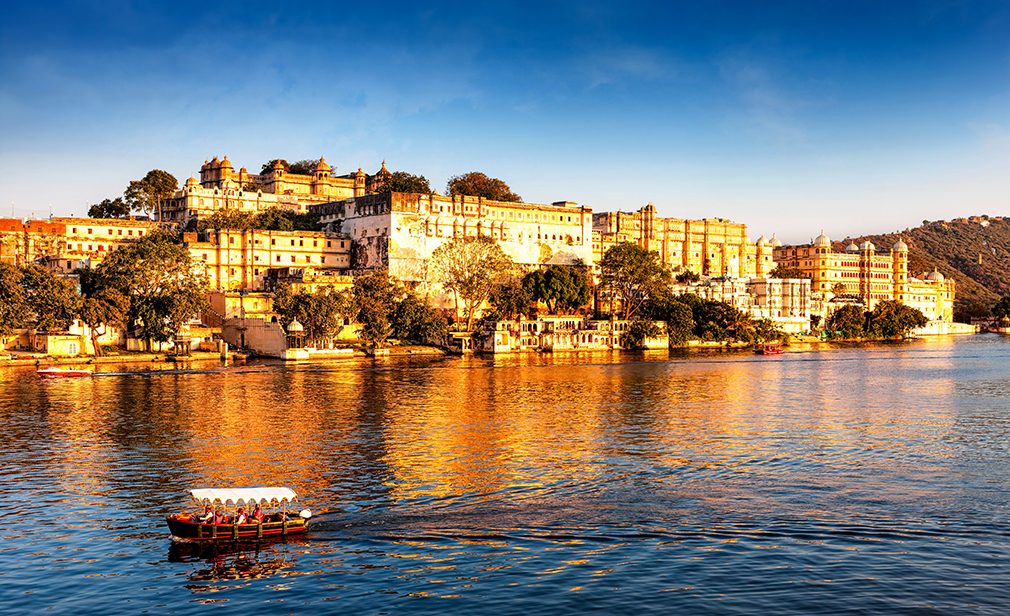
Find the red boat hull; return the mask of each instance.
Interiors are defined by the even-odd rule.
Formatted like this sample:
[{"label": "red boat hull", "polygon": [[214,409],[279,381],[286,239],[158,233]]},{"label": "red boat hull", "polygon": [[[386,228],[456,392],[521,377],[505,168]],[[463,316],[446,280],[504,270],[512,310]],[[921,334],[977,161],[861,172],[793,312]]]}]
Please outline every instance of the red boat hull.
[{"label": "red boat hull", "polygon": [[307,530],[308,520],[298,517],[293,518],[286,521],[267,521],[261,524],[244,524],[240,525],[226,524],[217,525],[200,523],[190,516],[186,515],[171,515],[166,518],[171,534],[177,538],[195,541],[254,540],[271,537],[280,537],[303,533]]}]

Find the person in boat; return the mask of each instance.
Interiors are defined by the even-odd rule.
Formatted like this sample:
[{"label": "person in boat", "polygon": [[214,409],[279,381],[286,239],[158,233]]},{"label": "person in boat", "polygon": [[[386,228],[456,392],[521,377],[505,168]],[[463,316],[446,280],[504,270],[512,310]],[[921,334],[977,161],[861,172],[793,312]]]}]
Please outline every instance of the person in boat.
[{"label": "person in boat", "polygon": [[217,525],[228,524],[228,516],[226,516],[221,508],[218,508],[214,516],[214,524]]},{"label": "person in boat", "polygon": [[258,502],[254,508],[253,512],[251,513],[250,520],[251,522],[260,523],[264,522],[264,513],[262,510],[261,506]]},{"label": "person in boat", "polygon": [[206,504],[202,515],[197,516],[197,520],[203,523],[211,523],[214,517],[214,512],[212,507],[210,504]]},{"label": "person in boat", "polygon": [[246,524],[248,520],[248,515],[247,517],[246,511],[244,507],[240,507],[237,512],[234,524],[239,525]]}]

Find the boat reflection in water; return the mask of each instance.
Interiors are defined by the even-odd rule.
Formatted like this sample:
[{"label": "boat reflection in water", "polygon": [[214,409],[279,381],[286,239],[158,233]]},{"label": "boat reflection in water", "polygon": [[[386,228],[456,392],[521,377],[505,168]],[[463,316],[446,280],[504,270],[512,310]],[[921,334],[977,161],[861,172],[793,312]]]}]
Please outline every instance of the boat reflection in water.
[{"label": "boat reflection in water", "polygon": [[[261,542],[207,543],[171,543],[167,561],[177,563],[192,563],[193,569],[186,578],[192,582],[209,582],[231,580],[248,580],[265,578],[277,575],[294,566],[294,560],[287,547],[293,545],[305,545],[305,542],[298,542],[278,540],[270,540]],[[195,592],[215,591],[213,587],[189,585],[186,587]]]}]

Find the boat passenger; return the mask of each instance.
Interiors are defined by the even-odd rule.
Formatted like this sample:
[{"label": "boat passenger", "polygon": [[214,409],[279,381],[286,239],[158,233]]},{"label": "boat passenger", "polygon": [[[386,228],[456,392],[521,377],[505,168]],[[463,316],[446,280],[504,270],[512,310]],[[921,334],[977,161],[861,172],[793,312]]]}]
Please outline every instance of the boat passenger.
[{"label": "boat passenger", "polygon": [[237,525],[241,525],[247,523],[248,519],[245,508],[244,507],[240,507],[237,512],[235,522],[233,522]]},{"label": "boat passenger", "polygon": [[251,520],[257,523],[262,523],[264,520],[264,513],[262,510],[261,506],[258,502],[255,506],[253,511],[250,516]]},{"label": "boat passenger", "polygon": [[214,514],[212,506],[210,504],[206,504],[202,515],[197,516],[197,519],[202,523],[209,523],[213,520]]},{"label": "boat passenger", "polygon": [[214,524],[217,525],[227,524],[228,518],[220,508],[218,508],[214,516]]}]

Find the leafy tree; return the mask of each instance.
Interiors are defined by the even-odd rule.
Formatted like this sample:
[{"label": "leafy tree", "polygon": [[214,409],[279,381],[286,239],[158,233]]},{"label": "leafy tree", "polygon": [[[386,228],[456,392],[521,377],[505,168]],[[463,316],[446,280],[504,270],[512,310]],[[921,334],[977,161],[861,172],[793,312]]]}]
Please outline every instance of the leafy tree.
[{"label": "leafy tree", "polygon": [[295,213],[275,207],[271,207],[254,216],[252,223],[253,228],[265,230],[289,231],[294,230],[294,220]]},{"label": "leafy tree", "polygon": [[392,192],[409,193],[431,193],[432,191],[428,180],[422,175],[414,175],[407,172],[397,171],[392,174],[375,188],[375,193],[388,193]]},{"label": "leafy tree", "polygon": [[309,175],[313,175],[320,160],[321,159],[306,159],[304,160],[300,160],[290,164],[287,171],[292,174]]},{"label": "leafy tree", "polygon": [[25,292],[24,277],[22,270],[14,265],[0,262],[0,336],[9,336],[16,330],[23,326],[28,317],[30,312]]},{"label": "leafy tree", "polygon": [[396,303],[390,316],[389,320],[393,336],[399,339],[428,345],[443,346],[446,342],[448,334],[448,321],[441,312],[431,307],[412,290]]},{"label": "leafy tree", "polygon": [[305,291],[293,293],[289,284],[282,284],[275,290],[274,308],[281,316],[281,323],[285,328],[296,319],[304,326],[307,343],[312,346],[323,344],[335,337],[348,318],[352,316],[350,297],[346,292],[340,292],[324,287],[313,292]]},{"label": "leafy tree", "polygon": [[105,331],[105,327],[125,325],[130,305],[128,296],[110,284],[98,269],[80,269],[78,273],[82,300],[79,314],[82,321],[88,326],[96,356],[102,356],[103,352],[99,343],[99,338]]},{"label": "leafy tree", "polygon": [[290,169],[289,165],[286,160],[282,159],[273,159],[263,164],[261,168],[260,175],[266,175],[272,171],[276,163],[281,163],[281,166],[284,172],[288,172]]},{"label": "leafy tree", "polygon": [[549,314],[556,314],[560,311],[573,312],[589,303],[590,297],[590,287],[585,274],[580,268],[562,265],[551,265],[544,269],[539,269],[527,274],[523,281],[534,301],[542,302],[547,306]]},{"label": "leafy tree", "polygon": [[631,349],[638,349],[643,348],[646,339],[658,336],[662,333],[662,328],[656,324],[653,320],[639,318],[635,318],[629,323],[628,328],[622,335],[622,346]]},{"label": "leafy tree", "polygon": [[697,273],[691,270],[684,270],[676,275],[675,279],[678,283],[683,284],[691,284],[699,282],[701,278],[700,274]]},{"label": "leafy tree", "polygon": [[144,339],[149,349],[152,341],[166,342],[173,338],[185,322],[198,314],[206,304],[206,279],[195,272],[188,251],[177,243],[175,235],[165,232],[158,232],[147,235],[137,242],[121,247],[109,254],[97,269],[108,285],[117,289],[129,298],[130,305],[127,317],[128,328],[139,338]]},{"label": "leafy tree", "polygon": [[92,218],[116,218],[120,219],[128,217],[130,213],[130,208],[120,196],[114,199],[105,199],[101,202],[90,206],[88,212],[88,216]]},{"label": "leafy tree", "polygon": [[125,201],[131,210],[142,211],[149,214],[157,213],[157,219],[162,221],[162,204],[164,200],[171,197],[178,189],[178,183],[176,178],[168,172],[158,169],[150,170],[141,180],[130,181],[125,193]]},{"label": "leafy tree", "polygon": [[799,279],[808,277],[800,269],[793,267],[789,267],[781,265],[776,265],[769,273],[769,278],[788,279]]},{"label": "leafy tree", "polygon": [[229,209],[225,210],[216,210],[210,215],[204,218],[200,218],[197,224],[197,230],[201,232],[212,229],[217,230],[245,230],[256,228],[257,221],[257,217],[251,213],[238,210]]},{"label": "leafy tree", "polygon": [[629,319],[637,314],[650,296],[664,293],[671,283],[671,272],[660,260],[657,252],[649,251],[631,242],[624,242],[609,248],[600,260],[601,280],[600,284],[612,304],[615,300],[619,301],[623,310],[623,319]]},{"label": "leafy tree", "polygon": [[456,313],[460,314],[460,302],[462,302],[462,312],[467,321],[467,331],[472,331],[474,314],[481,304],[488,300],[492,290],[514,266],[513,262],[502,250],[495,240],[486,236],[456,237],[440,246],[433,251],[430,263],[435,279],[454,294],[456,302]]},{"label": "leafy tree", "polygon": [[492,200],[512,202],[521,202],[523,198],[512,192],[510,187],[502,180],[490,177],[483,173],[474,171],[450,178],[447,187],[448,194],[454,196],[462,195],[471,196],[477,196]]},{"label": "leafy tree", "polygon": [[351,293],[355,319],[361,326],[359,336],[373,346],[378,346],[384,343],[393,332],[389,317],[403,293],[401,285],[384,270],[375,270],[355,278]]},{"label": "leafy tree", "polygon": [[992,307],[990,311],[991,315],[997,319],[1003,320],[1004,319],[1010,318],[1010,295],[1005,295],[998,300]]},{"label": "leafy tree", "polygon": [[666,322],[671,347],[683,345],[693,336],[695,325],[691,306],[686,302],[674,297],[672,293],[668,291],[656,294],[651,297],[643,309],[643,314],[648,318]]},{"label": "leafy tree", "polygon": [[692,314],[695,325],[695,335],[700,339],[717,341],[734,340],[749,341],[753,339],[753,325],[749,316],[727,303],[718,301],[701,299],[694,296],[682,296],[683,300],[691,302]]},{"label": "leafy tree", "polygon": [[785,333],[770,319],[764,318],[753,322],[753,327],[754,341],[760,343],[783,339]]},{"label": "leafy tree", "polygon": [[535,312],[535,303],[527,284],[525,278],[509,277],[493,288],[488,301],[502,318],[510,320],[517,319]]},{"label": "leafy tree", "polygon": [[22,268],[25,300],[30,310],[34,312],[36,329],[49,332],[66,331],[76,319],[81,300],[74,284],[43,267],[36,265],[29,265]]},{"label": "leafy tree", "polygon": [[928,324],[928,320],[919,310],[910,307],[900,302],[892,300],[880,301],[869,314],[868,321],[868,331],[872,336],[884,338],[902,338],[906,336],[914,329]]},{"label": "leafy tree", "polygon": [[866,315],[862,306],[850,304],[843,306],[832,313],[827,322],[826,326],[827,330],[833,332],[835,336],[845,338],[862,338],[865,334]]}]

